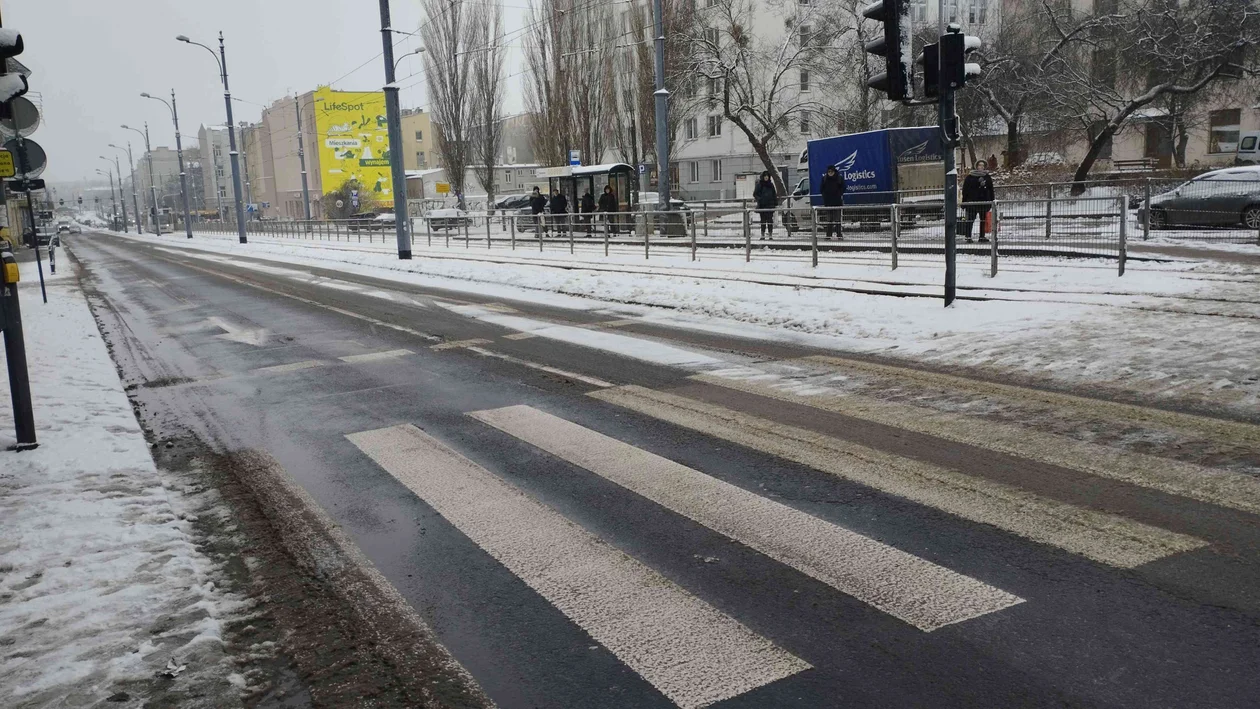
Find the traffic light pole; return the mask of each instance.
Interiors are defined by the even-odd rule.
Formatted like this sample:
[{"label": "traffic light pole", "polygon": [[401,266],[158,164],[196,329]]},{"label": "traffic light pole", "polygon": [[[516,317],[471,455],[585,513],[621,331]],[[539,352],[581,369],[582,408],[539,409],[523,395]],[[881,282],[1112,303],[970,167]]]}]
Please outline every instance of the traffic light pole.
[{"label": "traffic light pole", "polygon": [[945,178],[944,205],[945,273],[944,298],[946,307],[951,307],[956,296],[956,248],[958,205],[958,178],[956,161],[957,123],[955,112],[955,89],[947,85],[940,88],[939,121],[942,142]]}]

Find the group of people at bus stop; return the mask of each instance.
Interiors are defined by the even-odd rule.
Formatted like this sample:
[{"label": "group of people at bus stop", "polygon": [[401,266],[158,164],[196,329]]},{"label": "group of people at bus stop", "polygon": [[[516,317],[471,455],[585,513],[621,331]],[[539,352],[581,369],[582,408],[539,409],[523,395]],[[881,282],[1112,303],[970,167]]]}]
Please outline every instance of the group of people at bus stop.
[{"label": "group of people at bus stop", "polygon": [[553,190],[550,197],[542,194],[539,187],[534,186],[529,203],[531,213],[537,222],[539,235],[550,230],[548,224],[554,224],[557,232],[562,234],[566,232],[575,224],[585,227],[588,233],[596,222],[596,214],[602,214],[610,234],[618,234],[618,218],[614,215],[620,211],[619,202],[612,185],[606,185],[597,202],[589,189],[584,193],[577,206],[576,217],[570,215],[568,197],[559,190]]},{"label": "group of people at bus stop", "polygon": [[[978,237],[979,242],[989,242],[986,233],[991,230],[989,219],[992,205],[995,198],[993,182],[986,161],[980,160],[964,180],[961,197],[964,214],[962,234],[967,242],[972,242],[973,225],[978,221],[980,225]],[[821,207],[816,213],[826,239],[843,239],[842,216],[846,187],[845,178],[834,165],[829,165],[819,181],[818,193],[822,203]],[[773,239],[774,214],[782,202],[770,172],[762,172],[754,191],[753,198],[760,221],[760,240]]]},{"label": "group of people at bus stop", "polygon": [[[597,201],[588,189],[577,204],[576,220],[569,214],[569,198],[559,190],[553,190],[550,197],[543,195],[538,186],[534,187],[529,203],[532,214],[537,221],[539,234],[549,231],[548,224],[554,224],[558,233],[566,233],[575,223],[590,231],[597,214],[602,214],[609,233],[618,234],[618,218],[614,215],[620,211],[618,199],[611,185],[606,185]],[[995,198],[993,182],[986,161],[980,160],[964,180],[961,197],[965,215],[961,232],[967,242],[971,242],[974,222],[980,222],[979,242],[989,242],[985,233],[991,229],[988,221],[992,204]],[[845,178],[834,165],[829,165],[819,181],[819,194],[823,206],[817,213],[826,239],[843,239],[842,214],[846,189]],[[770,172],[762,172],[754,191],[753,198],[759,218],[761,240],[773,239],[775,213],[782,202]]]}]

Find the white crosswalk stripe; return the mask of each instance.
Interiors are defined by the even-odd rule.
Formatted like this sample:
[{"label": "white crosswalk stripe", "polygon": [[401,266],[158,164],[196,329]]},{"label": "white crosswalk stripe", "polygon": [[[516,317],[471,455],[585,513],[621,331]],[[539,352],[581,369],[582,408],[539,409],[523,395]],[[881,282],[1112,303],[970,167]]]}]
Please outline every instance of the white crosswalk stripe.
[{"label": "white crosswalk stripe", "polygon": [[376,361],[396,358],[413,354],[412,351],[404,349],[393,350],[370,353],[355,355],[343,356],[338,359],[347,363],[359,363]]},{"label": "white crosswalk stripe", "polygon": [[594,638],[681,708],[700,708],[733,697],[810,668],[809,664],[783,650],[639,562],[602,541],[558,513],[413,426],[405,425],[348,435],[350,441]]},{"label": "white crosswalk stripe", "polygon": [[991,525],[1030,540],[1044,543],[1110,565],[1129,569],[1170,555],[1206,546],[1205,541],[1120,517],[1045,498],[1005,484],[894,455],[818,433],[681,396],[634,386],[626,386],[591,392],[589,396],[841,477],[972,521]]},{"label": "white crosswalk stripe", "polygon": [[692,379],[715,385],[804,405],[1049,464],[1230,508],[1260,514],[1260,479],[1242,474],[1135,452],[1123,451],[1029,428],[918,406],[853,394],[840,394],[832,389],[776,380],[758,380],[756,374],[736,373],[696,374]]},{"label": "white crosswalk stripe", "polygon": [[584,468],[925,631],[994,612],[1022,602],[1020,598],[989,585],[651,453],[528,406],[516,406],[476,413],[472,416],[556,456]]}]

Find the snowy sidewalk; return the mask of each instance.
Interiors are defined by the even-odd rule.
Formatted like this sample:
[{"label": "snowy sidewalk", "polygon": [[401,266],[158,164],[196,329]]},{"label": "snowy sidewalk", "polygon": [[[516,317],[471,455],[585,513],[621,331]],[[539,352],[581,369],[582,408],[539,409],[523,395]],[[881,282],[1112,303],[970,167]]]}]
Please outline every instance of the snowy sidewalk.
[{"label": "snowy sidewalk", "polygon": [[[233,706],[242,681],[223,651],[223,623],[239,601],[216,590],[214,564],[193,544],[193,511],[205,507],[176,487],[182,484],[157,469],[69,260],[63,257],[57,276],[48,275],[48,304],[41,303],[34,263],[22,264],[22,301],[26,340],[40,448],[19,454],[3,450],[15,442],[6,370],[0,366],[0,582],[0,707],[93,706],[110,698],[110,706],[140,706],[136,701],[159,694],[172,706]],[[185,667],[174,680],[159,677],[172,656]]]}]

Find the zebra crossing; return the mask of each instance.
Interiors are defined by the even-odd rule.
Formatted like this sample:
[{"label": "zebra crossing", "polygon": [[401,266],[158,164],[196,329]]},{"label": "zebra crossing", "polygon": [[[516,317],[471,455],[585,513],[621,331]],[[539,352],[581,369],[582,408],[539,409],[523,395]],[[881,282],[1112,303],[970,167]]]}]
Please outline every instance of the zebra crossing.
[{"label": "zebra crossing", "polygon": [[[678,707],[705,707],[811,670],[810,662],[779,645],[638,558],[619,550],[551,506],[412,425],[404,425],[348,435],[351,442]],[[1030,601],[1008,590],[732,483],[533,406],[515,405],[467,412],[467,417],[545,453],[558,463],[576,467],[832,588],[923,633],[1005,612]],[[1208,541],[1122,516],[1056,500],[977,475],[913,459],[688,396],[685,389],[666,391],[604,382],[585,396],[665,423],[803,466],[1114,569],[1130,569],[1208,546]],[[833,397],[821,388],[783,386],[723,372],[694,375],[693,381],[842,414],[1015,455],[1026,451],[1032,459],[1251,512],[1252,486],[1233,473],[1057,439],[1050,434],[1001,427],[987,443],[968,433],[957,420],[909,405],[851,396]],[[1029,436],[1027,449],[1020,447],[1020,434]]]}]

